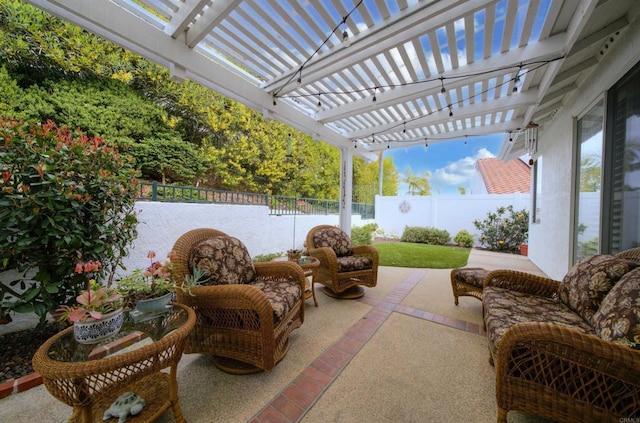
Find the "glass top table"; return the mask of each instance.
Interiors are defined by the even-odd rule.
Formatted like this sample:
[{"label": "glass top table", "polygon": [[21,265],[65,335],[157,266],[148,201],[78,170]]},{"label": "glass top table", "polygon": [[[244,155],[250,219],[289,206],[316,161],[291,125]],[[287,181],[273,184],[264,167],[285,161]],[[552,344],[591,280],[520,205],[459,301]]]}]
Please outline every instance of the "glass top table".
[{"label": "glass top table", "polygon": [[[59,400],[73,407],[74,411],[70,421],[93,422],[102,422],[104,413],[119,396],[126,392],[134,392],[145,400],[146,404],[141,413],[133,417],[129,415],[128,422],[153,421],[171,407],[176,421],[183,422],[183,418],[177,395],[178,390],[176,377],[177,365],[182,355],[186,338],[195,325],[195,313],[188,307],[174,303],[163,312],[141,319],[126,311],[122,328],[119,333],[94,344],[80,344],[75,340],[72,327],[65,329],[45,342],[33,356],[33,369],[42,375],[45,386],[50,393]],[[170,366],[170,374],[160,371]]]}]

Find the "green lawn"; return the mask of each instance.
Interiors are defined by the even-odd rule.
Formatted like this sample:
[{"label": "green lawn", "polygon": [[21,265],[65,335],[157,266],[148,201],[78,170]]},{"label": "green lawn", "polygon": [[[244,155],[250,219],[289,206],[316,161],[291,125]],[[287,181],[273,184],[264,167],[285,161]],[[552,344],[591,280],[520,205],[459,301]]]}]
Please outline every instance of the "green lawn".
[{"label": "green lawn", "polygon": [[384,266],[419,268],[428,268],[445,269],[466,266],[471,249],[467,248],[400,242],[392,242],[390,243],[379,243],[373,244],[379,253],[379,265]]}]

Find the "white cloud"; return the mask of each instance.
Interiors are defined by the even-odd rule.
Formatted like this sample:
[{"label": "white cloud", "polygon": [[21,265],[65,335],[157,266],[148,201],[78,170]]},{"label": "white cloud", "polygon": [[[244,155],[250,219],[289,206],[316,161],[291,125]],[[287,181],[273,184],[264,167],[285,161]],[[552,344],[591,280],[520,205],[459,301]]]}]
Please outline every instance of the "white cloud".
[{"label": "white cloud", "polygon": [[468,156],[458,160],[438,169],[433,173],[432,180],[435,185],[452,186],[461,186],[468,185],[474,177],[476,161],[481,158],[488,158],[495,157],[490,151],[485,148],[481,148],[473,157]]}]

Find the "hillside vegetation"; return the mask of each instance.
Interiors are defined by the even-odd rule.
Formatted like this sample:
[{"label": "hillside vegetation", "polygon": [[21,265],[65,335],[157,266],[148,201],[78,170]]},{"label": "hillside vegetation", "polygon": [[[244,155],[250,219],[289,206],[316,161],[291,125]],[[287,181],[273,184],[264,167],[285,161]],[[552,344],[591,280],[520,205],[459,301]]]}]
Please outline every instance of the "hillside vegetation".
[{"label": "hillside vegetation", "polygon": [[[133,156],[142,178],[168,183],[191,184],[218,189],[332,199],[339,198],[340,158],[338,149],[323,142],[312,142],[311,137],[278,122],[265,120],[260,113],[190,81],[179,83],[172,81],[167,70],[116,45],[20,1],[0,0],[0,116],[39,122],[51,120],[115,142],[121,151]],[[378,164],[354,159],[354,200],[372,203],[377,190]],[[385,160],[383,195],[396,195],[398,174],[390,158]]]}]

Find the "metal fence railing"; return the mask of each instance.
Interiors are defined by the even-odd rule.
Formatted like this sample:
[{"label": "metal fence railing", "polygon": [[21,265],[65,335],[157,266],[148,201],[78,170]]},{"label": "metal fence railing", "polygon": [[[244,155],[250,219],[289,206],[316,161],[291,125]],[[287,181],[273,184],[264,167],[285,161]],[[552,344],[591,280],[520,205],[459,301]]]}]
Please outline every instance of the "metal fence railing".
[{"label": "metal fence railing", "polygon": [[[258,205],[268,206],[270,215],[290,215],[299,214],[320,215],[339,214],[339,201],[331,200],[285,196],[236,192],[185,186],[162,185],[155,182],[143,182],[139,184],[138,200],[147,201],[174,202]],[[375,217],[375,208],[373,204],[359,203],[352,203],[352,213],[361,215],[362,219],[371,219]]]}]

